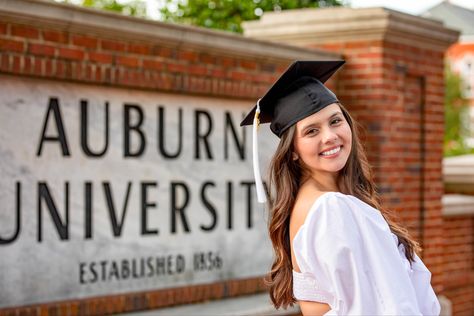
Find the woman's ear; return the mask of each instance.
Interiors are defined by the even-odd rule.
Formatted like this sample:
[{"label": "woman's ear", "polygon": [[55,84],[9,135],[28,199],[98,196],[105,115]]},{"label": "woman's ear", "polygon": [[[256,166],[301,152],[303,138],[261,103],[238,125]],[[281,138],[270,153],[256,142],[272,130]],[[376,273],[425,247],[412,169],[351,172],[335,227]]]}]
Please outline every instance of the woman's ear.
[{"label": "woman's ear", "polygon": [[292,158],[294,162],[295,161],[299,159],[299,155],[298,157],[297,153],[293,152],[292,154]]}]

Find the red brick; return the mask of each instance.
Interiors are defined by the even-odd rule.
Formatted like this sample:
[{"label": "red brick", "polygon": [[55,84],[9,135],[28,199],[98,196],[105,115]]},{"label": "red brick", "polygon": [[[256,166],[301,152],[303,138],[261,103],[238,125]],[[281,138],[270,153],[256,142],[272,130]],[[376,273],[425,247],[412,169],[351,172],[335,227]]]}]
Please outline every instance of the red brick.
[{"label": "red brick", "polygon": [[257,82],[259,82],[271,84],[273,81],[274,83],[274,77],[270,75],[260,74],[256,75],[253,75],[252,77],[252,81]]},{"label": "red brick", "polygon": [[179,51],[178,54],[178,59],[183,60],[194,62],[198,60],[198,55],[196,52],[192,51]]},{"label": "red brick", "polygon": [[106,40],[102,40],[100,45],[102,49],[106,50],[121,51],[123,52],[126,51],[126,44],[122,42]]},{"label": "red brick", "polygon": [[187,67],[187,73],[195,75],[201,75],[203,76],[207,74],[208,73],[208,69],[204,66],[194,65]]},{"label": "red brick", "polygon": [[67,79],[76,79],[74,76],[74,71],[76,63],[71,62],[73,61],[67,60],[64,63],[64,74]]},{"label": "red brick", "polygon": [[0,70],[3,71],[7,72],[10,71],[10,61],[9,63],[10,56],[6,54],[0,54],[0,59],[1,57],[0,64]]},{"label": "red brick", "polygon": [[45,74],[50,75],[52,75],[54,72],[55,59],[46,59],[45,62]]},{"label": "red brick", "polygon": [[[234,67],[236,62],[233,58],[225,57],[221,57],[219,61],[219,65],[220,64],[225,67]],[[286,67],[285,68],[286,70]]]},{"label": "red brick", "polygon": [[21,65],[21,57],[19,56],[13,56],[13,60],[12,67],[13,72],[17,73],[21,73],[22,68]]},{"label": "red brick", "polygon": [[42,69],[42,59],[39,57],[35,57],[34,62],[34,74],[37,75],[41,75],[43,74]]},{"label": "red brick", "polygon": [[17,36],[22,37],[33,39],[38,39],[39,37],[39,33],[38,29],[33,27],[22,25],[12,25],[11,28],[11,33],[13,36]]},{"label": "red brick", "polygon": [[5,23],[0,22],[0,34],[6,34],[7,32],[7,24]]},{"label": "red brick", "polygon": [[176,51],[173,49],[166,47],[157,46],[153,48],[153,53],[159,56],[167,58],[174,58],[176,55]]},{"label": "red brick", "polygon": [[110,64],[112,63],[113,59],[113,55],[107,53],[89,52],[88,55],[89,60],[97,63]]},{"label": "red brick", "polygon": [[253,61],[245,60],[241,60],[240,62],[240,66],[243,68],[251,70],[255,70],[257,67],[257,63]]},{"label": "red brick", "polygon": [[147,55],[151,54],[152,50],[151,46],[150,45],[140,44],[129,44],[128,48],[128,52],[138,54]]},{"label": "red brick", "polygon": [[106,68],[102,70],[104,73],[103,78],[104,76],[104,81],[110,83],[112,83],[112,68],[107,66],[108,67],[104,67]]},{"label": "red brick", "polygon": [[58,55],[61,58],[76,60],[83,60],[84,58],[84,51],[76,49],[64,48],[59,48]]},{"label": "red brick", "polygon": [[33,63],[34,65],[34,57],[32,56],[26,56],[24,60],[24,73],[29,74],[33,74],[34,72]]},{"label": "red brick", "polygon": [[103,72],[101,67],[95,67],[94,70],[95,76],[95,80],[101,82],[103,81]]},{"label": "red brick", "polygon": [[79,303],[74,301],[69,304],[69,313],[65,315],[73,316],[77,316],[79,315],[78,311]]},{"label": "red brick", "polygon": [[28,52],[34,55],[45,56],[54,56],[55,54],[55,47],[50,45],[39,44],[35,44],[29,43],[28,48]]},{"label": "red brick", "polygon": [[81,35],[72,35],[72,44],[78,46],[89,48],[97,48],[98,40],[95,38],[87,36]]},{"label": "red brick", "polygon": [[173,64],[169,63],[171,64],[167,64],[167,67],[168,71],[173,72],[184,72],[186,71],[186,67],[184,65],[178,64]]},{"label": "red brick", "polygon": [[234,80],[240,81],[243,80],[248,80],[250,81],[252,77],[251,75],[245,72],[237,71],[232,71],[230,74],[230,78]]},{"label": "red brick", "polygon": [[68,43],[68,34],[64,32],[61,32],[49,30],[43,30],[42,32],[42,36],[45,41],[60,43]]},{"label": "red brick", "polygon": [[343,43],[333,43],[335,44],[330,43],[332,44],[314,45],[311,46],[318,48],[322,48],[326,50],[335,51],[339,51],[343,49]]},{"label": "red brick", "polygon": [[0,39],[0,51],[15,52],[23,52],[25,44],[21,41],[4,39]]},{"label": "red brick", "polygon": [[143,66],[145,69],[162,70],[164,69],[164,65],[163,63],[159,61],[151,60],[144,59],[143,62]]},{"label": "red brick", "polygon": [[220,69],[215,69],[211,71],[211,76],[214,77],[221,78],[225,78],[226,76],[226,72],[224,70]]},{"label": "red brick", "polygon": [[282,73],[288,68],[289,64],[284,64],[286,65],[278,65],[275,71],[277,73]]},{"label": "red brick", "polygon": [[200,59],[199,57],[200,62],[208,64],[215,64],[216,62],[216,57],[209,54],[200,54]]},{"label": "red brick", "polygon": [[135,57],[121,56],[117,56],[116,55],[115,60],[118,65],[122,65],[130,67],[138,67],[140,63],[140,61],[139,59]]},{"label": "red brick", "polygon": [[55,74],[56,76],[61,78],[64,77],[64,61],[60,60],[56,60],[56,70]]}]

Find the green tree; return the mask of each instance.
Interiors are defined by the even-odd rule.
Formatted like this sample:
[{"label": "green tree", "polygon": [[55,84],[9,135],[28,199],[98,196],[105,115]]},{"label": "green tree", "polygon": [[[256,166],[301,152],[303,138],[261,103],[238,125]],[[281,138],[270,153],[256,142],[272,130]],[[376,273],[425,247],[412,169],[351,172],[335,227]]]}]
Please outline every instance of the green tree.
[{"label": "green tree", "polygon": [[118,2],[117,0],[56,0],[57,2],[61,2],[80,5],[81,6],[94,8],[111,11],[117,12],[126,15],[141,17],[146,17],[147,14],[146,9],[146,4],[144,0],[134,0],[122,1]]},{"label": "green tree", "polygon": [[164,0],[165,4],[160,10],[164,21],[182,23],[210,28],[242,33],[243,31],[241,24],[244,21],[259,19],[262,15],[264,11],[278,11],[290,9],[305,8],[312,8],[334,6],[342,6],[341,0],[177,0]]},{"label": "green tree", "polygon": [[445,97],[444,101],[445,115],[444,153],[445,156],[452,156],[470,153],[474,153],[474,150],[466,146],[465,139],[468,134],[468,127],[464,118],[466,118],[468,113],[468,102],[464,97],[462,91],[463,82],[460,76],[451,71],[450,67],[446,65],[445,72]]}]

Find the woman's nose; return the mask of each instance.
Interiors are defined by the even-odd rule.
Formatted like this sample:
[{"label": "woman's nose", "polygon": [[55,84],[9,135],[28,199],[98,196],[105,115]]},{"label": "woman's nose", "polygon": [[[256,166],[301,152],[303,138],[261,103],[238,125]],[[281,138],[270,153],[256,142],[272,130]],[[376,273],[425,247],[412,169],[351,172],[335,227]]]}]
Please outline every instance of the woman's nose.
[{"label": "woman's nose", "polygon": [[322,139],[324,143],[330,143],[336,141],[338,137],[336,133],[332,130],[329,128],[325,128],[327,129],[323,129],[323,135]]}]

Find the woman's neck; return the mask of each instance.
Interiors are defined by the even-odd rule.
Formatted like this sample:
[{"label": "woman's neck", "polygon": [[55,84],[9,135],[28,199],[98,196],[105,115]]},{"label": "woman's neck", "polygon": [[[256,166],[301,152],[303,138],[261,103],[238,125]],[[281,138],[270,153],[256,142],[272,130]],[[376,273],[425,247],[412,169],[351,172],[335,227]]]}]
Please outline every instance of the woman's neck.
[{"label": "woman's neck", "polygon": [[309,175],[305,181],[311,181],[319,191],[326,192],[328,191],[339,192],[339,189],[337,183],[337,174],[316,174],[312,173],[314,174]]}]

